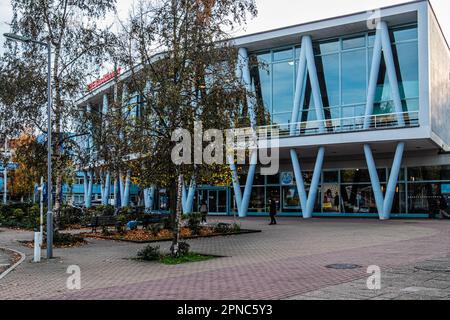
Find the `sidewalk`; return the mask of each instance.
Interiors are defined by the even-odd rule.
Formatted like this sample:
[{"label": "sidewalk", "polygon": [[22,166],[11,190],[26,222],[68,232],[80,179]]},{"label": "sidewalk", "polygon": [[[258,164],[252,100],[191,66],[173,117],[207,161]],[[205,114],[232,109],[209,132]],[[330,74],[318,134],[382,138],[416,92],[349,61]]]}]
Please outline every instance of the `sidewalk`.
[{"label": "sidewalk", "polygon": [[[242,227],[248,229],[260,229],[263,233],[235,236],[193,240],[189,241],[193,251],[225,257],[213,260],[174,266],[140,262],[132,260],[144,245],[108,241],[90,240],[88,246],[55,250],[56,259],[36,264],[30,262],[32,251],[19,245],[17,239],[32,239],[32,233],[7,230],[0,232],[0,245],[17,249],[27,254],[27,260],[0,282],[0,299],[228,299],[272,299],[305,298],[305,294],[314,293],[346,283],[365,284],[367,267],[371,265],[380,266],[382,270],[400,270],[424,261],[439,259],[450,256],[450,221],[433,221],[427,220],[407,221],[397,220],[382,222],[376,220],[356,219],[314,219],[307,221],[297,218],[280,218],[278,226],[269,226],[266,218],[247,218],[242,221]],[[70,291],[66,289],[67,267],[77,265],[81,270],[82,291]],[[357,264],[363,268],[351,270],[333,270],[325,267],[335,263]],[[170,243],[160,243],[162,249],[168,250]],[[364,297],[362,293],[357,293],[358,298]],[[363,293],[372,298],[372,293]],[[229,221],[227,217],[220,221]]]}]

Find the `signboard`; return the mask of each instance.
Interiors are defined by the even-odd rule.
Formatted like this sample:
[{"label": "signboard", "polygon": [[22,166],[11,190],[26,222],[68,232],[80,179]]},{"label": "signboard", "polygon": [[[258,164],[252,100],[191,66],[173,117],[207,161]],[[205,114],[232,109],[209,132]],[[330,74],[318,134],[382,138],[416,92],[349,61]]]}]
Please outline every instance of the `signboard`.
[{"label": "signboard", "polygon": [[450,184],[442,184],[441,187],[441,193],[444,194],[450,194]]},{"label": "signboard", "polygon": [[[14,163],[8,163],[6,167],[7,170],[17,170],[19,166],[18,164]],[[0,171],[2,171],[6,168],[4,168],[4,164],[2,163],[0,163]]]},{"label": "signboard", "polygon": [[96,80],[89,84],[87,88],[89,92],[90,92],[119,75],[121,74],[121,69],[120,67],[116,70],[118,71],[113,71]]},{"label": "signboard", "polygon": [[294,180],[294,174],[291,172],[282,172],[280,176],[280,180],[282,185],[288,186],[293,184]]}]

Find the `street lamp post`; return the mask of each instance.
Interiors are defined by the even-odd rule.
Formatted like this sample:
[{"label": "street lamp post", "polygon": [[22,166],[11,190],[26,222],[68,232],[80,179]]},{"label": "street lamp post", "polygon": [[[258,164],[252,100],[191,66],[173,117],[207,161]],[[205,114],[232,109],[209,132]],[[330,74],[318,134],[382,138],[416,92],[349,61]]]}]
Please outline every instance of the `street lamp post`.
[{"label": "street lamp post", "polygon": [[47,113],[48,121],[47,146],[48,150],[47,161],[48,168],[47,189],[48,206],[47,217],[47,258],[49,259],[53,258],[53,218],[52,203],[53,205],[52,196],[52,130],[51,111],[52,107],[51,90],[51,42],[49,38],[47,42],[36,41],[30,38],[21,36],[16,34],[6,33],[3,35],[9,40],[22,42],[29,43],[35,43],[46,47],[48,52],[47,86],[47,106],[48,104]]}]

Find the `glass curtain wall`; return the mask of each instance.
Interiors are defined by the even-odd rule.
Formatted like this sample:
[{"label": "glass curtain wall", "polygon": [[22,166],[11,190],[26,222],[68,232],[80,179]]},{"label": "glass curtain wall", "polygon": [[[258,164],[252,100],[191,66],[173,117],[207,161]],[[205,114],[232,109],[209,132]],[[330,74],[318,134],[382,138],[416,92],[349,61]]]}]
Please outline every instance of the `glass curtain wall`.
[{"label": "glass curtain wall", "polygon": [[[313,43],[317,69],[326,120],[364,116],[368,82],[373,53],[374,33],[362,33]],[[257,103],[271,114],[271,124],[288,124],[291,120],[300,47],[296,46],[285,47],[254,54],[252,61],[259,61],[251,67],[252,78],[256,89]],[[390,34],[402,102],[404,111],[417,111],[419,94],[418,77],[418,38],[416,25],[412,25],[390,29]],[[386,65],[383,58],[376,93],[375,114],[385,114],[395,112],[391,95],[391,90],[386,71]],[[316,120],[316,113],[311,95],[311,87],[308,78],[303,93],[303,111],[299,120],[303,122]]]}]

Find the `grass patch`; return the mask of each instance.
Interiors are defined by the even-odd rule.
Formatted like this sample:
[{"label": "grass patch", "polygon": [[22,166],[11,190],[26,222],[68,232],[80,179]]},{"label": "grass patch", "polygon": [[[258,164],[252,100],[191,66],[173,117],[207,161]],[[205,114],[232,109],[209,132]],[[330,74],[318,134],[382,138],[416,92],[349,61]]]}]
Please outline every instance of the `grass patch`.
[{"label": "grass patch", "polygon": [[212,256],[208,256],[195,253],[190,253],[185,255],[175,258],[169,255],[163,256],[160,258],[160,262],[167,265],[175,265],[194,262],[198,262],[210,260],[216,258]]}]

